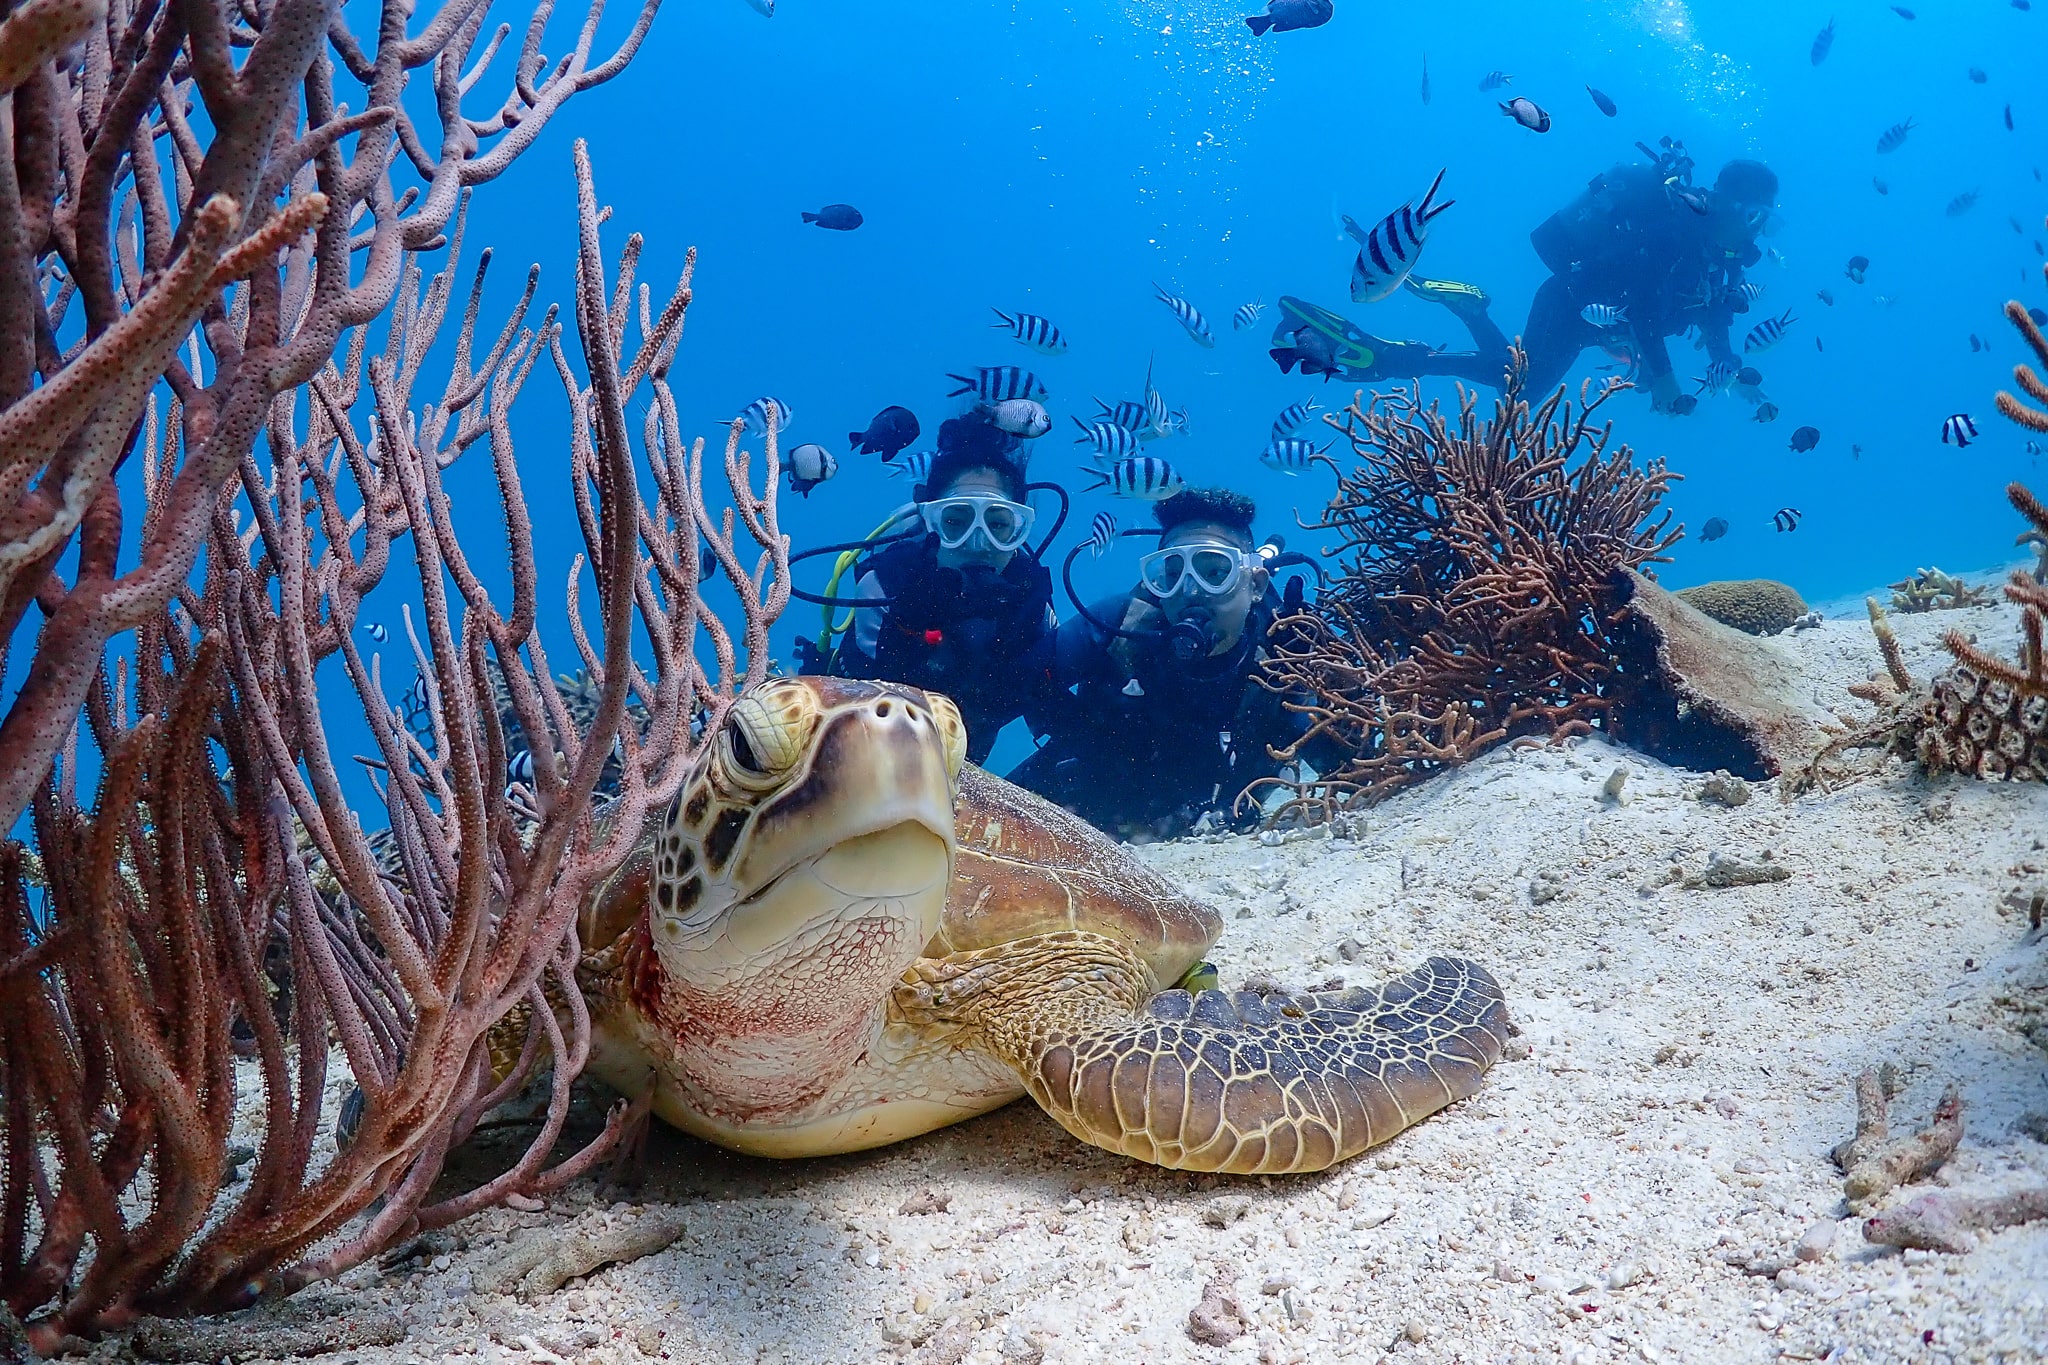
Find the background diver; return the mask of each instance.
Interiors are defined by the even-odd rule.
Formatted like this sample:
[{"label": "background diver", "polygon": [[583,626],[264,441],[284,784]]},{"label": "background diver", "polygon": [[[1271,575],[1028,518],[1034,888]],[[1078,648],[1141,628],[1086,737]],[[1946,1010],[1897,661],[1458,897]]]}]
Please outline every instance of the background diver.
[{"label": "background diver", "polygon": [[[1740,365],[1729,335],[1735,317],[1748,311],[1754,288],[1745,289],[1745,270],[1762,259],[1756,239],[1773,229],[1778,179],[1758,161],[1738,159],[1724,165],[1710,191],[1694,188],[1683,145],[1667,138],[1649,163],[1618,164],[1594,178],[1578,197],[1531,232],[1531,242],[1550,274],[1536,292],[1520,339],[1528,358],[1527,388],[1540,393],[1559,383],[1585,347],[1602,345],[1630,355],[1657,411],[1688,413],[1697,400],[1681,393],[1666,340],[1696,328],[1713,373],[1731,377]],[[1450,309],[1471,331],[1475,350],[1449,353],[1415,342],[1373,338],[1326,309],[1283,298],[1271,354],[1281,368],[1365,382],[1440,375],[1499,387],[1504,375],[1509,341],[1489,315],[1487,295],[1470,285],[1410,276],[1407,288]]]}]

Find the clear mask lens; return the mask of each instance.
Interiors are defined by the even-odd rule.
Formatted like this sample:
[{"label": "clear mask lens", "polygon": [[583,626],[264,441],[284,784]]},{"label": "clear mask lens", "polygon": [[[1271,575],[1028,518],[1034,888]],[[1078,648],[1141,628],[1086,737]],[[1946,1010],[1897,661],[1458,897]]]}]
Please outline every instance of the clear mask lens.
[{"label": "clear mask lens", "polygon": [[927,529],[938,537],[943,549],[969,548],[1014,551],[1028,536],[1035,512],[1028,506],[990,495],[978,495],[937,499],[922,505],[922,513]]},{"label": "clear mask lens", "polygon": [[1165,598],[1189,590],[1218,596],[1227,593],[1237,584],[1247,557],[1237,547],[1197,543],[1156,550],[1142,557],[1139,562],[1141,581],[1156,597]]}]

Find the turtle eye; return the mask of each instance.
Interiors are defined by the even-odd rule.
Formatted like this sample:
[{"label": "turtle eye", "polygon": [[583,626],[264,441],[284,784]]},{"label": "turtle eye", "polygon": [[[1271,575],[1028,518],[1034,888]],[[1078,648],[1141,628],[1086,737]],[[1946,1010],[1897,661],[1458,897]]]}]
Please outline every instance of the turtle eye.
[{"label": "turtle eye", "polygon": [[783,699],[756,694],[741,698],[732,708],[720,736],[725,770],[737,782],[751,787],[771,782],[786,774],[800,757],[817,718],[803,707],[775,704]]},{"label": "turtle eye", "polygon": [[948,697],[936,692],[926,692],[926,697],[932,717],[942,739],[949,778],[958,779],[965,758],[967,741],[966,727],[957,707]]}]

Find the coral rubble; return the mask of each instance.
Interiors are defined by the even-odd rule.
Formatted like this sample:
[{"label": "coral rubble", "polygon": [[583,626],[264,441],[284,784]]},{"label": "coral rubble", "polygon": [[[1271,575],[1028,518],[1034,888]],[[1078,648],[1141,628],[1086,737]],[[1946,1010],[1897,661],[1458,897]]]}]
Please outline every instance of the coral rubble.
[{"label": "coral rubble", "polygon": [[1676,596],[1715,620],[1751,635],[1765,636],[1777,634],[1794,626],[1810,609],[1796,590],[1784,583],[1768,579],[1714,581],[1677,590]]},{"label": "coral rubble", "polygon": [[1892,593],[1890,611],[1910,614],[1983,605],[1987,601],[1986,589],[1972,587],[1959,578],[1935,567],[1917,569],[1913,575],[1889,586]]}]

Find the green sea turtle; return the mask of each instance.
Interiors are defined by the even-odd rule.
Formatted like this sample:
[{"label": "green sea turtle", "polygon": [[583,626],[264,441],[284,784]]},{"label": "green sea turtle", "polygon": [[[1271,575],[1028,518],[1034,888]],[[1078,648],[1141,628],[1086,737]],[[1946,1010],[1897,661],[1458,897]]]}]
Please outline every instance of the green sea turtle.
[{"label": "green sea turtle", "polygon": [[964,762],[965,728],[949,700],[897,685],[804,677],[772,679],[739,700],[642,852],[592,897],[580,919],[587,955],[578,977],[593,1017],[592,1072],[681,1128],[741,1152],[789,1158],[889,1144],[991,1110],[1026,1093],[1082,1141],[1168,1167],[1250,1174],[1318,1170],[1358,1153],[1474,1091],[1507,1042],[1507,1014],[1496,983],[1479,965],[1438,956],[1382,987],[1284,995],[1172,989],[1220,935],[1220,917],[1071,815]]}]

